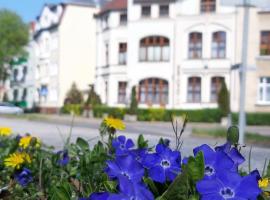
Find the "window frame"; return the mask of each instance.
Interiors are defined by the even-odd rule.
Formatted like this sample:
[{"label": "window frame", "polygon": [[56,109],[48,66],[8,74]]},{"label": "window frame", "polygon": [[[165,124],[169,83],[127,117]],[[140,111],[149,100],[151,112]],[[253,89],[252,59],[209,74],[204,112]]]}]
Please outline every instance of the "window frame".
[{"label": "window frame", "polygon": [[203,55],[203,33],[201,32],[190,32],[188,35],[188,58],[191,59],[202,59]]},{"label": "window frame", "polygon": [[[139,103],[142,104],[146,104],[150,106],[153,105],[159,105],[164,106],[168,104],[169,102],[169,83],[167,80],[158,78],[146,78],[148,79],[144,79],[139,82]],[[142,102],[142,87],[143,89],[144,100]]]},{"label": "window frame", "polygon": [[[222,86],[222,82],[225,81],[225,78],[221,76],[213,76],[212,78],[211,76],[210,85],[210,102],[213,103],[217,103],[218,99],[218,96]],[[213,85],[215,86],[213,91]],[[213,95],[215,95],[214,99],[213,96]]]},{"label": "window frame", "polygon": [[[126,26],[128,22],[128,18],[127,13],[120,13],[119,18],[119,22],[120,26]],[[123,22],[123,16],[125,16],[124,19],[125,19]]]},{"label": "window frame", "polygon": [[[267,89],[269,89],[269,92],[270,94],[270,81],[270,76],[265,76],[263,77],[259,77],[258,92],[258,103],[261,104],[270,104],[270,97],[269,98],[269,100],[267,100],[267,93]],[[261,96],[260,92],[262,88],[262,99]],[[268,94],[269,96],[270,96],[270,95]]]},{"label": "window frame", "polygon": [[[127,42],[120,42],[118,46],[118,64],[121,65],[126,65],[127,63]],[[121,61],[122,59],[121,60],[122,55],[124,59],[123,58],[123,62]]]},{"label": "window frame", "polygon": [[217,4],[216,0],[201,0],[200,3],[200,12],[203,13],[214,13],[216,12],[216,8]]},{"label": "window frame", "polygon": [[[201,103],[202,99],[202,78],[198,76],[190,76],[192,77],[188,77],[187,82],[187,102],[190,103]],[[197,91],[196,86],[197,82],[196,84],[196,81],[199,80],[198,82],[199,86],[199,92]],[[198,93],[200,98],[198,99],[200,100],[196,100],[196,93]],[[191,93],[192,99],[189,99],[189,96],[191,90]],[[192,89],[190,90],[190,84],[191,82],[191,87]]]},{"label": "window frame", "polygon": [[[169,38],[162,36],[149,36],[141,39],[139,43],[139,62],[169,62],[170,60],[170,42]],[[167,50],[167,55],[166,53]]]},{"label": "window frame", "polygon": [[125,81],[119,81],[118,84],[118,103],[121,104],[125,104],[126,102],[126,98],[127,82]]},{"label": "window frame", "polygon": [[[141,8],[141,17],[144,18],[151,18],[152,8],[151,10],[151,5],[142,5]],[[147,12],[144,11],[148,10],[147,11]]]},{"label": "window frame", "polygon": [[[261,31],[260,34],[260,56],[270,56],[270,30],[263,30],[265,31]],[[266,40],[266,43],[264,43],[264,40]],[[265,37],[264,34],[267,34]],[[263,51],[266,51],[264,54]]]},{"label": "window frame", "polygon": [[[224,31],[215,31],[217,32],[213,32],[212,36],[211,51],[211,57],[214,59],[222,59],[226,58],[227,42],[227,33]],[[217,44],[216,47],[212,46],[216,43]],[[214,56],[214,51],[216,51],[216,56]],[[221,51],[224,51],[224,55],[222,55]]]},{"label": "window frame", "polygon": [[[169,17],[170,13],[170,8],[169,4],[162,4],[160,5],[159,6],[159,17]],[[165,8],[166,6],[167,10],[166,13],[162,13],[161,10],[162,12],[162,7]]]}]

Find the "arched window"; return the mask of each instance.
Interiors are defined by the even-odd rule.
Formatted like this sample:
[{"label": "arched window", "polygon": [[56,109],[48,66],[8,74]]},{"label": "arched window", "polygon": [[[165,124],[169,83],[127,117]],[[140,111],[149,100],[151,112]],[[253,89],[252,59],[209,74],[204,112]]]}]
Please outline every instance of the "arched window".
[{"label": "arched window", "polygon": [[187,100],[188,102],[193,103],[201,102],[201,78],[199,77],[191,77],[189,78],[188,79],[188,83]]},{"label": "arched window", "polygon": [[226,32],[222,31],[217,32],[213,33],[212,38],[212,58],[225,58],[226,56]]},{"label": "arched window", "polygon": [[222,85],[223,80],[224,82],[224,77],[212,77],[211,80],[211,88],[210,101],[213,102],[217,102],[219,93],[221,89]]},{"label": "arched window", "polygon": [[166,105],[168,102],[168,83],[166,80],[155,78],[148,78],[150,79],[145,79],[140,81],[139,86],[139,99],[140,103],[149,104],[151,105],[154,104]]},{"label": "arched window", "polygon": [[201,0],[201,13],[208,13],[215,12],[216,10],[216,0]]},{"label": "arched window", "polygon": [[169,61],[170,56],[169,45],[169,39],[165,37],[159,36],[149,36],[151,37],[147,37],[140,40],[140,45],[139,60],[141,61],[152,62]]},{"label": "arched window", "polygon": [[198,32],[193,32],[189,34],[189,58],[194,59],[202,58],[202,33]]}]

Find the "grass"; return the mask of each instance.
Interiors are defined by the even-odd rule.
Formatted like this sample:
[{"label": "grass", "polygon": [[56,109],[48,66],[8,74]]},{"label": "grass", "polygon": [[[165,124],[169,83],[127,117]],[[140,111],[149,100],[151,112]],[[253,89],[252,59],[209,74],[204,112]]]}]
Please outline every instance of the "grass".
[{"label": "grass", "polygon": [[13,118],[19,119],[23,119],[32,121],[39,120],[45,120],[48,118],[44,115],[38,114],[25,114],[17,115],[13,114],[15,115],[11,114],[4,114],[0,115],[1,116],[2,116],[6,118],[15,119]]},{"label": "grass", "polygon": [[[204,137],[221,138],[226,138],[227,134],[227,129],[223,128],[205,129],[201,129],[193,128],[192,130],[192,134],[196,136]],[[252,144],[261,146],[265,146],[269,147],[270,145],[270,136],[266,136],[258,134],[259,133],[246,132],[245,137],[245,138],[247,144]]]}]

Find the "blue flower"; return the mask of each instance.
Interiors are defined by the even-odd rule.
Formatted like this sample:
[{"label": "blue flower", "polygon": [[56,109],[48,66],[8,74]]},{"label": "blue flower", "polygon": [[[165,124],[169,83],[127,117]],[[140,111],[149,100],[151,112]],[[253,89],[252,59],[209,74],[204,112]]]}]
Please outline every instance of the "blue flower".
[{"label": "blue flower", "polygon": [[130,148],[134,147],[134,144],[132,140],[130,139],[126,139],[126,137],[124,136],[119,136],[112,141],[112,145],[115,149],[116,153],[116,155],[123,155],[127,154]]},{"label": "blue flower", "polygon": [[204,179],[198,182],[197,182],[196,186],[197,190],[201,196],[201,200],[256,200],[258,195],[262,192],[258,186],[257,180],[255,176],[251,174],[242,178],[237,172],[232,172],[228,171],[226,172],[221,172],[217,173],[214,179]]},{"label": "blue flower", "polygon": [[89,200],[107,200],[110,194],[107,192],[101,192],[99,193],[94,193],[90,195]]},{"label": "blue flower", "polygon": [[180,152],[176,151],[173,151],[168,147],[164,145],[160,144],[159,143],[156,147],[156,153],[148,154],[147,154],[143,160],[143,164],[148,170],[149,175],[154,181],[162,183],[166,182],[167,180],[172,181],[173,181],[180,171],[181,157]]},{"label": "blue flower", "polygon": [[223,151],[219,151],[215,152],[212,148],[205,144],[198,147],[193,150],[195,156],[196,156],[198,152],[202,151],[204,155],[205,171],[205,178],[213,178],[216,174],[216,172],[221,171],[235,171],[234,167],[234,163],[232,159],[225,153]]},{"label": "blue flower", "polygon": [[235,170],[238,170],[238,166],[242,164],[245,160],[245,159],[241,154],[236,147],[234,147],[232,148],[231,144],[228,142],[224,144],[224,145],[216,147],[215,150],[218,151],[222,151],[226,153],[233,161],[234,162],[234,166]]},{"label": "blue flower", "polygon": [[57,154],[59,156],[59,160],[57,161],[60,166],[64,166],[68,164],[70,160],[68,153],[68,151],[66,150],[62,151],[58,151]]},{"label": "blue flower", "polygon": [[31,181],[32,183],[33,177],[32,179],[32,174],[30,170],[26,168],[24,168],[20,171],[15,173],[15,179],[22,187],[26,187]]},{"label": "blue flower", "polygon": [[129,154],[133,156],[135,160],[136,160],[140,163],[141,163],[143,158],[144,158],[147,153],[147,149],[132,149],[134,150],[130,150],[129,153]]},{"label": "blue flower", "polygon": [[107,200],[154,200],[153,194],[149,191],[143,183],[139,182],[140,183],[135,183],[131,181],[126,177],[123,176],[119,178],[119,187],[120,193],[118,194],[110,194]]},{"label": "blue flower", "polygon": [[122,156],[117,156],[115,160],[116,161],[107,161],[107,169],[105,170],[107,174],[108,174],[110,178],[118,178],[122,176],[124,176],[128,178],[130,180],[134,182],[138,182],[141,181],[141,180],[144,175],[144,169],[140,163],[134,159],[134,157],[130,155],[124,155]]}]

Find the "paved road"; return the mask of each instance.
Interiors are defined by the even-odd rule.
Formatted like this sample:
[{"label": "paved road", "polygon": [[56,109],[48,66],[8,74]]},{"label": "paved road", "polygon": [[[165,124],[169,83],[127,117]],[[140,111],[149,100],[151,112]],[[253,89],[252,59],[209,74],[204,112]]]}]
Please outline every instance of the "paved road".
[{"label": "paved road", "polygon": [[[71,130],[72,134],[71,140],[74,141],[79,136],[84,138],[88,140],[91,146],[99,139],[99,135],[98,128],[100,121],[93,121],[89,122],[87,126],[81,122],[76,122],[76,118],[72,130],[67,123],[57,121],[43,122],[28,121],[28,120],[0,117],[0,126],[7,126],[12,128],[15,133],[22,134],[29,133],[42,139],[45,144],[51,145],[58,149],[62,148],[64,143],[64,139],[68,137]],[[149,140],[150,145],[156,144],[160,137],[165,137],[171,139],[172,142],[174,142],[173,134],[171,126],[169,123],[127,123],[126,132],[118,132],[118,134],[124,134],[128,137],[136,139],[139,133],[144,134],[145,138]],[[220,140],[216,140],[201,138],[196,138],[190,135],[190,127],[187,127],[186,131],[183,138],[184,142],[182,148],[181,153],[183,157],[192,154],[192,149],[196,146],[205,143],[213,146],[217,144],[221,144],[225,141]],[[252,168],[257,168],[260,170],[262,170],[265,159],[270,159],[270,147],[268,148],[253,147],[252,153],[252,157],[251,162]],[[249,147],[245,147],[242,151],[246,158],[248,158]],[[246,170],[248,165],[248,161],[243,166]]]}]

